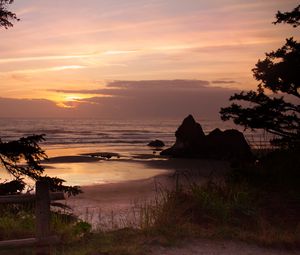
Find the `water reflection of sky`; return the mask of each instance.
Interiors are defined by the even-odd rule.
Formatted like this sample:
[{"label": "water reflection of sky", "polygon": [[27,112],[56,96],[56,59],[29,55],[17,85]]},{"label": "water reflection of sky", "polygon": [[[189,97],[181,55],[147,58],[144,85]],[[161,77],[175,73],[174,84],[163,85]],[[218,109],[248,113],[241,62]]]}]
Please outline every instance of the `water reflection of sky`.
[{"label": "water reflection of sky", "polygon": [[[45,170],[44,174],[53,177],[57,177],[65,180],[67,185],[81,185],[79,186],[99,184],[114,183],[136,180],[145,179],[158,175],[166,173],[169,170],[164,170],[147,167],[143,162],[135,162],[113,161],[108,160],[106,161],[83,163],[69,163],[45,164]],[[13,179],[13,178],[2,166],[0,170],[2,172],[0,181],[2,182],[6,181]],[[34,183],[26,178],[25,181],[32,184]]]},{"label": "water reflection of sky", "polygon": [[[144,161],[150,160],[147,158],[137,159],[139,158],[132,159],[133,154],[126,151],[120,151],[120,147],[116,152],[120,152],[121,159],[113,158],[109,160],[101,160],[94,162],[64,162],[64,160],[58,163],[43,163],[45,170],[44,174],[53,177],[57,177],[65,180],[67,185],[89,185],[111,183],[115,183],[149,178],[160,174],[164,174],[167,170],[157,169],[147,166]],[[46,152],[49,157],[62,157],[94,152],[100,151],[114,151],[113,148],[108,147],[104,148],[98,148],[98,146],[74,147],[70,146],[68,149],[65,145],[61,147],[57,146],[48,146]],[[14,178],[5,170],[3,166],[0,166],[0,183]],[[146,153],[151,157],[152,151],[145,146],[145,151],[138,151]],[[33,181],[25,178],[26,183],[33,185]]]},{"label": "water reflection of sky", "polygon": [[116,183],[125,181],[129,181],[149,178],[167,172],[167,170],[163,170],[152,168],[146,166],[141,162],[135,162],[113,161],[107,160],[109,161],[104,161],[89,163],[68,163],[50,164],[51,167],[46,169],[45,173],[52,177],[56,176],[67,181],[67,184],[72,185],[91,185],[95,184]]}]

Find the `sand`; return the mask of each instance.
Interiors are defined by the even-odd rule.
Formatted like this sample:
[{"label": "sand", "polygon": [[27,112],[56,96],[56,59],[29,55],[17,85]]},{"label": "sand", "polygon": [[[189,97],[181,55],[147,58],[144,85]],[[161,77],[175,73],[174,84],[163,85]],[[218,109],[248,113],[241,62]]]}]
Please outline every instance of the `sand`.
[{"label": "sand", "polygon": [[195,182],[199,183],[207,181],[210,178],[222,178],[229,169],[229,164],[223,161],[191,159],[155,159],[139,162],[139,164],[143,164],[145,168],[157,169],[156,175],[151,177],[137,180],[126,181],[120,181],[116,183],[112,183],[97,185],[86,185],[81,187],[84,193],[75,197],[71,197],[66,200],[66,204],[72,208],[74,213],[82,219],[91,223],[94,228],[101,227],[103,228],[132,226],[130,225],[139,221],[138,216],[141,206],[158,198],[163,190],[174,189],[176,184],[176,179],[179,180],[179,184],[185,185],[188,183]]},{"label": "sand", "polygon": [[282,250],[270,248],[260,247],[256,245],[244,243],[243,242],[224,240],[226,241],[208,240],[203,239],[199,240],[190,241],[181,245],[180,247],[153,247],[151,254],[156,255],[293,255],[299,254],[299,250]]},{"label": "sand", "polygon": [[84,193],[75,197],[71,197],[66,200],[66,204],[72,208],[74,214],[78,216],[82,219],[91,223],[95,229],[99,228],[104,229],[108,229],[117,227],[119,228],[139,225],[139,210],[144,203],[149,202],[159,195],[159,191],[160,187],[166,187],[170,188],[172,186],[173,180],[172,176],[168,175],[162,175],[142,180],[100,185],[83,186],[82,189]]}]

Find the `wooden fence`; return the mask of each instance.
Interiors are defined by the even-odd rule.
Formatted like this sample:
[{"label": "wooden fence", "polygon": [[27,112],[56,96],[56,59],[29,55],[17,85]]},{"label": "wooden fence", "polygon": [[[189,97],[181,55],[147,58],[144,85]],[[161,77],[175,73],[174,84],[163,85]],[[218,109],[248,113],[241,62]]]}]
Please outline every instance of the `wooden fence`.
[{"label": "wooden fence", "polygon": [[57,200],[63,200],[65,195],[61,192],[56,192],[54,193],[49,191],[49,186],[48,182],[42,181],[36,181],[36,193],[34,194],[11,195],[7,196],[0,196],[0,204],[18,204],[31,202],[35,201],[36,229],[36,233],[35,238],[31,238],[14,240],[0,241],[0,248],[3,247],[7,248],[11,247],[24,246],[28,246],[35,245],[40,246],[53,244],[59,241],[57,236],[51,236],[50,227],[50,202]]}]

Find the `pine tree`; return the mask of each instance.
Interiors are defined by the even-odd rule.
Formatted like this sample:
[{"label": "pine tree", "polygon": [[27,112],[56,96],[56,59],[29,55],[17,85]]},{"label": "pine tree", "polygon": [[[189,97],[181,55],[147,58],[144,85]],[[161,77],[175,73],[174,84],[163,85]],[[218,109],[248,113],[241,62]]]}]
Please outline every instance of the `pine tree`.
[{"label": "pine tree", "polygon": [[[257,91],[241,92],[230,97],[230,101],[242,101],[243,105],[233,102],[230,107],[220,108],[221,119],[225,121],[231,119],[237,124],[249,129],[262,129],[276,136],[271,142],[275,145],[285,148],[299,148],[300,140],[300,96],[299,92],[300,82],[300,43],[290,37],[283,46],[275,51],[266,54],[266,58],[257,62],[256,67],[252,70],[255,79],[260,82],[257,87]],[[277,20],[273,24],[282,23],[292,24],[296,29],[299,25],[300,15],[300,5],[292,11],[283,13],[279,12],[276,15]]]},{"label": "pine tree", "polygon": [[16,15],[16,14],[8,10],[7,7],[8,5],[13,3],[13,0],[0,0],[0,27],[8,28],[13,26],[13,23],[11,23],[15,21],[19,21],[19,20]]}]

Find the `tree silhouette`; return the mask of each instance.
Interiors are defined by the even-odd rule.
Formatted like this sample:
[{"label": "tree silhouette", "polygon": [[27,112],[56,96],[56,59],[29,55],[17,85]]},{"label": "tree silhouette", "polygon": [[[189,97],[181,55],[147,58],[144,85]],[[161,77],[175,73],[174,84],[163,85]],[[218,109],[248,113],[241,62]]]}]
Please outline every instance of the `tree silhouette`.
[{"label": "tree silhouette", "polygon": [[7,5],[12,4],[13,2],[13,0],[0,0],[0,27],[8,28],[13,26],[13,21],[19,21],[19,20],[16,15],[16,14],[12,12],[7,9]]},{"label": "tree silhouette", "polygon": [[0,195],[12,193],[16,193],[21,191],[25,188],[24,177],[28,177],[34,181],[41,180],[45,180],[49,183],[51,191],[62,191],[68,193],[68,195],[76,195],[81,192],[79,186],[66,186],[62,184],[66,181],[55,177],[43,176],[44,169],[40,162],[42,160],[47,159],[47,155],[45,153],[41,148],[38,143],[45,140],[43,135],[35,135],[33,136],[23,137],[16,141],[4,142],[0,139],[0,163],[6,170],[10,174],[16,179],[11,182],[7,183],[6,182],[4,186],[0,184]]},{"label": "tree silhouette", "polygon": [[274,24],[281,23],[287,23],[293,25],[295,27],[299,26],[300,24],[300,5],[298,5],[293,11],[289,12],[281,13],[279,10],[276,15],[277,20],[274,22],[273,22]]},{"label": "tree silhouette", "polygon": [[[255,79],[260,82],[258,86],[257,91],[241,92],[230,97],[230,101],[243,101],[243,107],[241,104],[233,103],[229,107],[221,108],[221,119],[225,121],[231,119],[237,124],[252,129],[262,129],[277,136],[271,142],[276,145],[283,147],[299,147],[300,141],[300,107],[299,103],[300,97],[299,91],[300,81],[300,43],[290,37],[283,46],[275,51],[266,54],[266,58],[257,62],[256,67],[252,70]],[[287,23],[296,27],[300,24],[299,21],[300,15],[300,5],[291,12],[282,13],[278,12],[276,16],[277,20],[273,24],[282,23]],[[266,89],[269,93],[265,93]],[[248,107],[244,105],[248,103]]]}]

